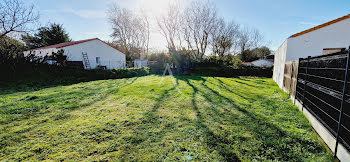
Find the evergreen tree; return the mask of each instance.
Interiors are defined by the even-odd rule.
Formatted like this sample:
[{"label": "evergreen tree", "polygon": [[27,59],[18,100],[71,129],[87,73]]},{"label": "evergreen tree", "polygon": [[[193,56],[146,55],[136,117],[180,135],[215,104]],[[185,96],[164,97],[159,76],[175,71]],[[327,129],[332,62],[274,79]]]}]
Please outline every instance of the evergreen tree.
[{"label": "evergreen tree", "polygon": [[61,43],[70,42],[71,40],[69,37],[69,36],[61,24],[52,23],[47,27],[42,27],[38,29],[38,33],[34,34],[34,36],[28,35],[30,34],[24,35],[22,35],[22,39],[25,43],[26,45],[29,49],[33,49],[47,46]]}]

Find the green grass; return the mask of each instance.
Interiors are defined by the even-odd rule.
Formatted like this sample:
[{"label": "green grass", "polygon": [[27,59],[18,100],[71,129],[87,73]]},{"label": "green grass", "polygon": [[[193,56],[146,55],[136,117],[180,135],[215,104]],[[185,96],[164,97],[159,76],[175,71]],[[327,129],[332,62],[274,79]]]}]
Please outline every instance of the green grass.
[{"label": "green grass", "polygon": [[147,76],[136,78],[95,81],[20,92],[4,89],[0,94],[0,160],[86,160],[165,161],[183,160],[208,161],[263,161],[267,160],[286,161],[332,161],[332,156],[321,143],[308,121],[289,100],[288,94],[281,91],[271,78],[228,78],[191,76],[193,77],[171,77]]}]

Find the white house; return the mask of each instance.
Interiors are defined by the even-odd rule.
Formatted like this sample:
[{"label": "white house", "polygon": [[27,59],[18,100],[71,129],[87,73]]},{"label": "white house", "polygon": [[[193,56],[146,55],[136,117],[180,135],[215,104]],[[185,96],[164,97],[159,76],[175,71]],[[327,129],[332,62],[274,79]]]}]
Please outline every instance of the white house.
[{"label": "white house", "polygon": [[253,61],[249,64],[251,64],[251,66],[260,67],[272,67],[274,64],[274,60],[272,59],[261,59]]},{"label": "white house", "polygon": [[143,67],[147,67],[148,65],[148,60],[146,59],[135,59],[134,62],[134,67],[139,68]]},{"label": "white house", "polygon": [[67,61],[78,61],[83,63],[85,69],[94,69],[98,67],[101,67],[109,69],[120,68],[124,68],[126,65],[126,56],[121,52],[107,43],[97,38],[92,38],[94,39],[90,39],[72,42],[62,43],[45,47],[30,50],[24,52],[25,57],[30,54],[33,54],[38,57],[43,57],[47,55],[51,55],[53,51],[56,52],[63,49],[64,53],[67,57]]},{"label": "white house", "polygon": [[321,55],[328,52],[324,52],[324,50],[335,49],[340,49],[347,48],[350,44],[350,14],[331,21],[301,32],[291,36],[286,40],[284,42],[275,53],[273,78],[276,83],[282,88],[283,86],[284,70],[286,62],[298,60],[300,58],[305,58],[309,56],[314,56]]}]

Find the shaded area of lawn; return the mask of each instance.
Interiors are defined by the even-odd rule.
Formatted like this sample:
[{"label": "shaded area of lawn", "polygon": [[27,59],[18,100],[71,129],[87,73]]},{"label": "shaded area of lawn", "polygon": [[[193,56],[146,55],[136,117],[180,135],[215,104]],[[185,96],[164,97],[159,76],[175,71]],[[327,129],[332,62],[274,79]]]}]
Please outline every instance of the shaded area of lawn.
[{"label": "shaded area of lawn", "polygon": [[105,80],[48,88],[32,92],[18,92],[0,95],[0,159],[7,160],[42,160],[46,159],[59,160],[132,160],[159,161],[166,160],[249,161],[253,160],[306,161],[331,161],[332,157],[318,139],[307,120],[289,100],[288,95],[281,91],[271,79],[265,78],[232,78],[189,76],[168,77],[149,76],[145,77],[115,80]]}]

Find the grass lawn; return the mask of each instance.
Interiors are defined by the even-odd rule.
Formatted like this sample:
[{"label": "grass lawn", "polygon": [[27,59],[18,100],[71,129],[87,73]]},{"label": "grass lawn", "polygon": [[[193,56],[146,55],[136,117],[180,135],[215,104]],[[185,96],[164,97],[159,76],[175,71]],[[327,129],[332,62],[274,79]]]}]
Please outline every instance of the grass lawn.
[{"label": "grass lawn", "polygon": [[26,90],[21,92],[11,89],[3,89],[0,93],[0,160],[113,160],[172,161],[176,160],[235,161],[263,161],[267,160],[288,161],[332,161],[332,156],[321,143],[308,121],[289,100],[288,94],[282,92],[271,78],[229,78],[193,76],[173,77],[146,76],[136,78],[94,81],[70,85],[55,86],[37,90]]}]

